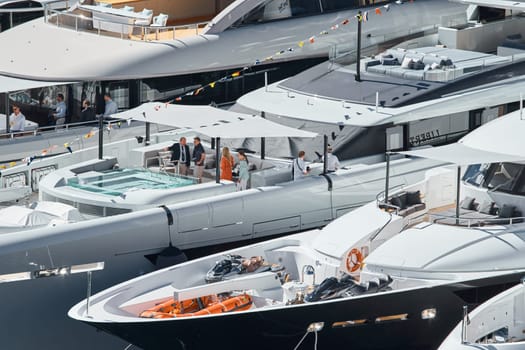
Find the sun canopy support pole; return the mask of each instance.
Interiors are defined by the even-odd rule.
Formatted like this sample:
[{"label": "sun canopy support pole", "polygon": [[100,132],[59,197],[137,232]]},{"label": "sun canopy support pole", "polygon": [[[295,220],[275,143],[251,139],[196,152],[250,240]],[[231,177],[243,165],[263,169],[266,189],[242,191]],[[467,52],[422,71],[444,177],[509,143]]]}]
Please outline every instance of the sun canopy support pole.
[{"label": "sun canopy support pole", "polygon": [[457,180],[456,184],[457,188],[456,195],[456,224],[459,225],[460,207],[460,191],[461,171],[461,166],[457,166]]},{"label": "sun canopy support pole", "polygon": [[101,116],[99,118],[98,129],[99,127],[98,148],[98,157],[99,159],[103,159],[103,134],[104,122],[104,118],[105,117]]},{"label": "sun canopy support pole", "polygon": [[388,151],[386,153],[386,172],[385,189],[384,194],[385,192],[384,201],[386,203],[388,203],[389,189],[389,179],[390,165],[390,161],[391,153],[392,152]]},{"label": "sun canopy support pole", "polygon": [[220,183],[220,137],[215,137],[216,143],[216,183]]},{"label": "sun canopy support pole", "polygon": [[[265,159],[265,137],[261,137],[261,159]],[[265,111],[261,111],[261,117],[264,118],[265,118]],[[266,79],[266,75],[265,74],[265,79]],[[264,73],[266,74],[267,72]]]},{"label": "sun canopy support pole", "polygon": [[146,122],[145,127],[145,146],[148,146],[150,143],[151,128],[151,124],[150,122]]},{"label": "sun canopy support pole", "polygon": [[324,135],[323,140],[324,140],[323,149],[323,174],[325,174],[327,173],[328,157],[327,158],[328,152],[328,136],[326,135]]},{"label": "sun canopy support pole", "polygon": [[5,102],[5,106],[6,124],[6,128],[5,126],[6,133],[8,133],[10,132],[9,113],[9,92],[5,92],[4,94]]},{"label": "sun canopy support pole", "polygon": [[266,139],[265,137],[261,137],[261,159],[265,159],[265,139]]}]

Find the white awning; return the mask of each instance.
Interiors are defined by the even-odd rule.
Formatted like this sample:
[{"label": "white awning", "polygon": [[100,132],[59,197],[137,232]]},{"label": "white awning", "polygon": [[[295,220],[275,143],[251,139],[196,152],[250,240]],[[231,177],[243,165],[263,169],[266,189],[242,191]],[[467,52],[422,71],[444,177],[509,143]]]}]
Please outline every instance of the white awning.
[{"label": "white awning", "polygon": [[178,128],[187,128],[199,133],[210,137],[231,138],[262,137],[289,137],[310,138],[317,137],[316,133],[300,130],[269,121],[259,116],[244,114],[225,110],[209,106],[198,106],[178,105],[156,102],[149,102],[135,108],[119,113],[111,115],[113,118],[128,119],[171,126]]},{"label": "white awning", "polygon": [[41,87],[70,84],[73,82],[58,82],[42,81],[22,79],[3,76],[0,75],[0,93],[3,93],[16,91],[36,88]]},{"label": "white awning", "polygon": [[525,156],[519,156],[494,152],[490,152],[466,146],[460,143],[455,143],[453,144],[417,150],[400,152],[399,153],[407,155],[431,159],[459,165],[481,164],[486,163],[513,162],[520,162],[525,161]]},{"label": "white awning", "polygon": [[465,165],[486,163],[509,162],[521,162],[525,161],[525,121],[525,115],[521,115],[519,110],[504,116],[500,117],[476,129],[464,137],[456,143],[448,145],[403,152],[398,153],[413,156],[427,158],[460,165]]}]

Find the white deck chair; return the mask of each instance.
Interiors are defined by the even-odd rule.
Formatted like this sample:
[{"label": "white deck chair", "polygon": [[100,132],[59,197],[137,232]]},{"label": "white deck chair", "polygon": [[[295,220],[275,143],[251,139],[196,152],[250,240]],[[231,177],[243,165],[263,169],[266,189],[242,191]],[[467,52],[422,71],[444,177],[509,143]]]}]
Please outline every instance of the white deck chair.
[{"label": "white deck chair", "polygon": [[166,26],[167,22],[168,16],[169,15],[161,13],[157,16],[153,17],[153,22],[150,26],[150,27],[157,28],[156,33],[156,41],[158,38],[159,29]]}]

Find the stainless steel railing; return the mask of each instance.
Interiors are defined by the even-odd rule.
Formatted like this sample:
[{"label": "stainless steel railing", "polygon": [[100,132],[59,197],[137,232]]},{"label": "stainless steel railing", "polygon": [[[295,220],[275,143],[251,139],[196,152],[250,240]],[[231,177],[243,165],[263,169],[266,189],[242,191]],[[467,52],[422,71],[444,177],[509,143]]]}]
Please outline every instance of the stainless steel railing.
[{"label": "stainless steel railing", "polygon": [[[200,22],[186,25],[168,26],[156,26],[122,23],[118,23],[98,18],[95,20],[91,17],[67,11],[53,10],[46,6],[44,9],[44,22],[54,24],[58,27],[63,27],[80,31],[96,33],[99,35],[116,36],[122,39],[146,41],[159,40],[159,33],[170,33],[169,35],[164,34],[162,40],[173,40],[185,36],[192,35],[199,35],[199,32],[210,22]],[[106,24],[116,27],[120,26],[120,31],[109,31],[103,29],[105,23]],[[183,36],[182,31],[186,32]]]}]

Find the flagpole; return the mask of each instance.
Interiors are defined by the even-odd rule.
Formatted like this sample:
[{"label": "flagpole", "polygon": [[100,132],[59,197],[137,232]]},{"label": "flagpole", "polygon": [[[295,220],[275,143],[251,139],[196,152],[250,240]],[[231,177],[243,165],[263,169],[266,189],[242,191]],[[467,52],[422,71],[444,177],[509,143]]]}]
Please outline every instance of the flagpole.
[{"label": "flagpole", "polygon": [[355,80],[359,82],[361,81],[360,74],[360,68],[361,52],[360,54],[361,48],[361,38],[362,14],[360,10],[358,13],[357,19],[358,23],[357,36],[357,52],[356,67],[356,71]]}]

